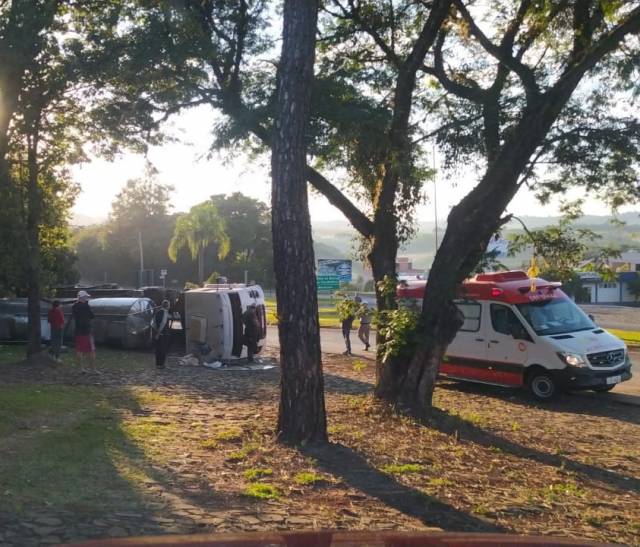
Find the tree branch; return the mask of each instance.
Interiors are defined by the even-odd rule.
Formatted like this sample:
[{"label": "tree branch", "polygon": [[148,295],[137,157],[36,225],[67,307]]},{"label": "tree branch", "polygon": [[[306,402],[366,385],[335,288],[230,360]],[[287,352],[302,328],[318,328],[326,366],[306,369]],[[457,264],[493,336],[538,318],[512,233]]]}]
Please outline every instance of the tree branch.
[{"label": "tree branch", "polygon": [[307,164],[305,172],[306,180],[323,195],[327,198],[330,203],[341,211],[357,231],[364,237],[372,237],[374,230],[373,222],[352,203],[344,194],[319,172]]},{"label": "tree branch", "polygon": [[448,14],[453,0],[436,0],[433,5],[426,21],[409,55],[403,64],[403,68],[414,76],[418,69],[423,65],[425,56],[435,41],[439,30]]},{"label": "tree branch", "polygon": [[481,119],[483,115],[477,115],[470,118],[455,120],[451,122],[447,123],[432,131],[424,134],[419,137],[411,142],[412,145],[416,145],[426,140],[436,137],[440,132],[457,127],[475,122]]},{"label": "tree branch", "polygon": [[442,50],[446,35],[446,31],[441,31],[434,47],[434,67],[429,67],[423,64],[421,68],[426,73],[435,76],[447,91],[455,95],[466,99],[472,102],[479,104],[484,103],[486,96],[486,91],[481,88],[476,82],[471,81],[471,85],[465,85],[454,81],[447,76],[444,64]]},{"label": "tree branch", "polygon": [[[527,98],[527,103],[533,106],[540,95],[540,90],[535,77],[533,70],[518,59],[514,57],[512,51],[513,41],[528,7],[529,4],[527,0],[523,0],[517,15],[506,34],[503,40],[504,47],[497,46],[487,37],[477,25],[475,21],[467,9],[462,0],[453,0],[458,10],[463,18],[469,26],[471,32],[487,52],[518,75],[524,87]],[[514,34],[510,38],[510,32]]]},{"label": "tree branch", "polygon": [[587,49],[573,53],[567,67],[556,83],[547,93],[552,94],[560,93],[568,86],[574,85],[585,73],[591,69],[605,56],[616,48],[621,41],[625,39],[627,35],[640,33],[640,5],[630,12],[625,21],[619,24]]},{"label": "tree branch", "polygon": [[365,32],[373,39],[376,44],[382,51],[389,62],[396,67],[401,67],[401,61],[395,52],[386,42],[376,29],[368,24],[360,15],[359,7],[354,4],[353,0],[348,0],[349,9],[343,5],[340,0],[333,0],[336,5],[343,11],[343,18],[352,20]]},{"label": "tree branch", "polygon": [[[326,197],[330,203],[342,212],[356,230],[365,238],[373,236],[373,222],[334,185],[329,180],[313,167],[306,165],[305,170],[305,178],[316,190]],[[234,101],[231,109],[226,107],[225,112],[236,120],[248,120],[247,127],[265,146],[271,147],[271,133],[255,119],[250,110],[238,98],[238,102]]]}]

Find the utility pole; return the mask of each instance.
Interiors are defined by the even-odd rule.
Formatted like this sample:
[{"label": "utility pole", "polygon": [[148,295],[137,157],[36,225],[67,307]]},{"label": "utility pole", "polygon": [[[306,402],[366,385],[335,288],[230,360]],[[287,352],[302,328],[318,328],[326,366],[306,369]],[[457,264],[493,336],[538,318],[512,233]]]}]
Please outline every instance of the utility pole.
[{"label": "utility pole", "polygon": [[434,139],[432,149],[433,173],[433,181],[434,191],[433,195],[434,207],[435,231],[435,251],[436,253],[439,245],[438,224],[437,194],[436,173],[436,154],[435,137]]},{"label": "utility pole", "polygon": [[139,286],[142,286],[142,280],[144,273],[144,260],[143,249],[142,234],[140,228],[138,231],[139,261],[140,259],[139,276],[138,282]]}]

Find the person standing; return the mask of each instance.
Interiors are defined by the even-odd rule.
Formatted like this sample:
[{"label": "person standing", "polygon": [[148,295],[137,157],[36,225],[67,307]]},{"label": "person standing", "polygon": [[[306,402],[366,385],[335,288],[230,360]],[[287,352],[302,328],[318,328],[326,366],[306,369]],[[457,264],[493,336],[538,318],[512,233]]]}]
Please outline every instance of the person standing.
[{"label": "person standing", "polygon": [[169,300],[163,300],[159,309],[155,312],[152,327],[154,333],[155,345],[155,360],[157,369],[164,369],[167,355],[169,351],[171,334],[169,313],[170,305]]},{"label": "person standing", "polygon": [[260,330],[259,321],[256,312],[256,304],[250,304],[242,315],[244,330],[243,341],[247,348],[247,362],[254,362],[253,356],[258,352],[258,342]]},{"label": "person standing", "polygon": [[65,321],[64,314],[60,306],[59,300],[54,300],[52,303],[52,307],[48,313],[48,322],[50,326],[50,334],[51,332],[49,353],[55,361],[59,361],[59,359],[62,343],[64,325]]},{"label": "person standing", "polygon": [[[371,312],[367,304],[362,302],[359,312],[359,317],[360,323],[358,331],[358,337],[364,345],[364,350],[368,351],[370,346],[370,342]],[[355,299],[358,301],[358,298]]]},{"label": "person standing", "polygon": [[347,301],[343,307],[341,326],[342,330],[343,337],[345,342],[346,350],[342,355],[352,355],[351,350],[350,334],[355,318],[354,310],[352,305],[354,301]]},{"label": "person standing", "polygon": [[75,347],[77,363],[82,368],[87,357],[92,370],[96,370],[96,366],[95,359],[96,357],[94,340],[92,334],[92,321],[95,317],[90,307],[89,302],[90,296],[86,291],[82,290],[78,293],[77,302],[72,305],[72,317],[74,321],[75,329]]}]

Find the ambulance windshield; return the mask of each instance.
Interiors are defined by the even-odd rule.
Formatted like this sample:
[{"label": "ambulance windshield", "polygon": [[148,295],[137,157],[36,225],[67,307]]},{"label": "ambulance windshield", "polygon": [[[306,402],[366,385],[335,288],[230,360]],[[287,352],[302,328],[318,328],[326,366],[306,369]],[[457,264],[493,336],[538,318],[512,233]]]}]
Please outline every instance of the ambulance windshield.
[{"label": "ambulance windshield", "polygon": [[574,302],[567,298],[555,298],[523,304],[518,304],[517,307],[525,319],[538,335],[554,335],[598,328],[591,320]]}]

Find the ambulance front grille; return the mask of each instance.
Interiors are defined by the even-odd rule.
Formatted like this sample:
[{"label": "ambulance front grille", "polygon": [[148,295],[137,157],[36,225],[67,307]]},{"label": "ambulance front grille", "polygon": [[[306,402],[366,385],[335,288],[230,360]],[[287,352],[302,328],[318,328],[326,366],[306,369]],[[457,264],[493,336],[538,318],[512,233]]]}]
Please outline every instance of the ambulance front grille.
[{"label": "ambulance front grille", "polygon": [[596,353],[588,354],[587,357],[591,365],[595,367],[614,367],[624,363],[625,354],[624,349],[616,350]]}]

